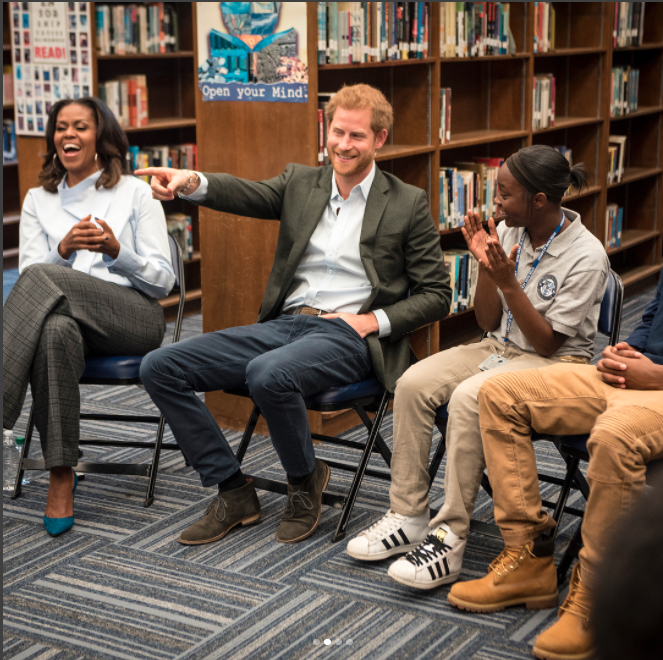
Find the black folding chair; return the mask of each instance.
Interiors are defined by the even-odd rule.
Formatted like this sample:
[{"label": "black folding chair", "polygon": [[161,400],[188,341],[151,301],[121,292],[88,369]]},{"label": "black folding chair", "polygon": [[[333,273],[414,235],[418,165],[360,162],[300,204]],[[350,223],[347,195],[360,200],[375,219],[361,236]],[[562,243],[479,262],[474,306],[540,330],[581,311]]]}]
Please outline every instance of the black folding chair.
[{"label": "black folding chair", "polygon": [[[126,415],[91,413],[81,413],[80,420],[86,420],[158,424],[156,440],[152,442],[122,441],[103,440],[94,438],[81,438],[78,444],[111,447],[153,449],[152,459],[149,464],[79,462],[73,469],[78,473],[92,473],[148,476],[148,483],[144,507],[150,506],[154,499],[154,492],[161,449],[179,450],[177,443],[163,443],[165,419],[162,415]],[[143,356],[87,357],[85,370],[79,383],[91,385],[133,385],[140,384],[139,371]],[[172,292],[179,293],[179,302],[173,339],[173,343],[179,341],[182,323],[185,299],[184,267],[180,249],[176,241],[169,235],[168,239],[172,266],[175,273],[175,283]],[[11,499],[17,498],[21,492],[21,486],[25,470],[45,470],[44,459],[29,459],[29,450],[34,429],[34,404],[29,415],[25,440],[20,457],[19,469]]]},{"label": "black folding chair", "polygon": [[[347,525],[364,475],[390,481],[390,471],[372,469],[367,466],[372,453],[379,453],[389,468],[391,463],[391,451],[380,434],[380,429],[392,396],[374,376],[364,381],[346,386],[334,388],[321,392],[305,400],[307,410],[322,412],[335,412],[354,409],[367,429],[368,435],[365,443],[358,442],[312,432],[312,438],[329,444],[358,450],[362,452],[358,465],[324,459],[331,468],[353,472],[355,475],[349,490],[345,496],[325,491],[322,498],[323,504],[342,510],[332,542],[341,541],[346,535]],[[261,413],[259,407],[255,403],[237,452],[237,458],[241,465]],[[251,477],[256,488],[287,495],[287,483],[254,476]],[[227,393],[250,398],[248,388],[228,389]],[[438,468],[442,455],[437,460],[437,453],[430,467],[431,481]],[[372,422],[367,413],[373,413],[375,416]]]},{"label": "black folding chair", "polygon": [[[585,445],[589,435],[567,436],[556,436],[538,433],[534,431],[532,435],[532,441],[547,440],[553,442],[566,464],[565,477],[561,479],[552,475],[538,473],[539,481],[561,486],[557,501],[542,500],[544,507],[554,510],[552,516],[556,522],[555,535],[559,527],[560,519],[565,512],[582,518],[584,511],[566,505],[571,489],[578,489],[586,500],[589,494],[589,486],[579,467],[580,460],[589,460]],[[611,269],[609,273],[608,285],[602,301],[598,323],[598,331],[609,337],[610,346],[619,342],[624,289],[621,277]],[[580,532],[579,528],[558,567],[558,581],[563,581],[572,560],[577,554]],[[501,539],[501,535],[497,526],[472,519],[470,527],[471,531]],[[448,417],[446,403],[439,408],[436,414],[436,423],[444,439]],[[492,489],[487,475],[483,473],[482,486],[492,499]]]}]

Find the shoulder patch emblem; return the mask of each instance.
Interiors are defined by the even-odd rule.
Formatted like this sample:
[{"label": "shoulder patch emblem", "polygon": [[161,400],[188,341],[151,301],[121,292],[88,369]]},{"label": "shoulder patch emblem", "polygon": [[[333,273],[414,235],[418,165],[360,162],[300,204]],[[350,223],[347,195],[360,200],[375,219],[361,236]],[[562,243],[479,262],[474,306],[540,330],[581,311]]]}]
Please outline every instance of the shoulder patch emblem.
[{"label": "shoulder patch emblem", "polygon": [[554,275],[550,274],[546,274],[541,277],[538,282],[537,289],[538,296],[545,301],[549,301],[553,299],[557,291],[557,281]]}]

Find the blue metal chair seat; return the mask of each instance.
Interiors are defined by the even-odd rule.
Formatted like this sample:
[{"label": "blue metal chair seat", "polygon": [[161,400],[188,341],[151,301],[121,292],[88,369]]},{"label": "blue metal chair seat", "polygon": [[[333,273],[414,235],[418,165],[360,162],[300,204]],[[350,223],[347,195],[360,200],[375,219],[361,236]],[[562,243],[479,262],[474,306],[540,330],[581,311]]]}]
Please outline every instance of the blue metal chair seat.
[{"label": "blue metal chair seat", "polygon": [[[146,441],[105,440],[94,438],[81,438],[78,444],[111,447],[153,449],[151,463],[107,463],[79,462],[73,469],[78,473],[91,473],[133,475],[149,477],[144,505],[149,507],[153,500],[161,449],[180,450],[176,442],[162,443],[166,419],[161,415],[125,415],[94,413],[80,413],[80,420],[87,420],[138,423],[153,423],[158,425],[155,441]],[[80,380],[81,384],[122,386],[140,384],[139,371],[143,356],[93,356],[86,358],[84,373]],[[175,282],[172,292],[179,294],[177,317],[173,337],[173,343],[177,342],[180,336],[185,300],[184,268],[180,248],[170,234],[168,238],[171,261],[175,274]],[[44,470],[44,459],[28,459],[34,426],[33,407],[29,415],[25,442],[23,446],[12,499],[20,495],[24,470]]]},{"label": "blue metal chair seat", "polygon": [[86,358],[85,365],[85,370],[80,381],[83,384],[87,383],[94,384],[105,384],[99,381],[107,381],[113,384],[121,384],[117,381],[128,381],[139,382],[139,371],[143,356],[94,356]]}]

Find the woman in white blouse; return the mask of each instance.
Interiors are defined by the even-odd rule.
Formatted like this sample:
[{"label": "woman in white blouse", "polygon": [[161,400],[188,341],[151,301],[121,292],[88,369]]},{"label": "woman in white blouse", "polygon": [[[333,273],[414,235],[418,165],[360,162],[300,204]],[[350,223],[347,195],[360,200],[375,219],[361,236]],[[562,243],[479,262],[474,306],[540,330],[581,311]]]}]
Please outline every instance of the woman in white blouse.
[{"label": "woman in white blouse", "polygon": [[61,534],[73,526],[73,495],[77,478],[72,469],[78,462],[80,397],[78,385],[88,355],[144,355],[160,346],[165,330],[163,313],[157,299],[166,296],[174,284],[164,213],[160,203],[152,199],[150,187],[127,172],[127,138],[111,111],[97,98],[59,101],[52,109],[46,129],[47,152],[39,179],[41,186],[27,191],[20,219],[19,278],[6,302],[3,317],[3,428],[11,429],[19,417],[29,381],[34,402],[35,419],[50,480],[44,523],[51,536]]}]

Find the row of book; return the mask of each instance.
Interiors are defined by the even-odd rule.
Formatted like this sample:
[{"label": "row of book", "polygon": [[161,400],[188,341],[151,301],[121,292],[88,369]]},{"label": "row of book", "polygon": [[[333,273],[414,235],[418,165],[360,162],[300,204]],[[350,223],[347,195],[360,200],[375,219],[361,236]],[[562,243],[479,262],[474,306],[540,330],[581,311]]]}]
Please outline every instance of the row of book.
[{"label": "row of book", "polygon": [[[568,162],[570,167],[574,166],[573,165],[572,149],[565,146],[554,146],[553,148],[558,151],[561,155],[565,157]],[[570,195],[574,194],[574,190],[573,186],[569,186],[565,194],[566,195]]]},{"label": "row of book", "polygon": [[606,251],[609,252],[621,246],[621,240],[623,220],[623,208],[614,203],[609,203],[606,208],[605,244]]},{"label": "row of book", "polygon": [[615,2],[615,12],[613,32],[613,47],[619,47],[638,46],[642,44],[644,25],[645,2]]},{"label": "row of book", "polygon": [[191,216],[181,213],[166,214],[167,231],[175,240],[178,244],[182,252],[183,260],[193,259],[194,248],[193,250],[193,238],[192,221]]},{"label": "row of book", "polygon": [[452,92],[451,88],[440,88],[440,121],[439,136],[441,144],[446,144],[450,142],[451,103],[452,96]]},{"label": "row of book", "polygon": [[609,135],[608,160],[608,184],[617,183],[621,182],[624,172],[625,153],[627,136]]},{"label": "row of book", "polygon": [[[134,145],[129,146],[127,157],[131,172],[149,167],[170,167],[178,169],[185,169],[196,170],[198,166],[197,159],[197,146],[191,142],[177,145],[161,145],[145,147],[141,147]],[[144,180],[149,183],[149,177],[138,177]]]},{"label": "row of book", "polygon": [[487,220],[493,206],[493,202],[497,189],[497,173],[504,160],[503,158],[489,158],[479,157],[470,162],[460,162],[452,167],[441,167],[439,173],[439,230],[458,228],[464,226],[464,216],[471,210],[483,220]]},{"label": "row of book", "polygon": [[509,53],[509,25],[510,3],[488,2],[443,2],[440,17],[440,53],[442,57],[476,57],[492,55],[504,55]]},{"label": "row of book", "polygon": [[453,296],[450,308],[450,314],[461,312],[473,306],[479,271],[477,261],[467,249],[444,250],[444,258],[445,267],[450,277],[450,286],[452,290]]},{"label": "row of book", "polygon": [[13,120],[9,119],[5,119],[3,122],[3,164],[9,164],[17,162],[17,154],[16,139],[15,124]]},{"label": "row of book", "polygon": [[534,2],[534,35],[533,50],[534,54],[550,52],[555,50],[555,38],[556,16],[555,10],[552,3],[548,2]]},{"label": "row of book", "polygon": [[14,104],[14,96],[13,73],[11,65],[3,65],[3,106]]},{"label": "row of book", "polygon": [[317,2],[318,47],[318,64],[341,64],[424,58],[429,54],[429,39],[430,17],[429,2]]},{"label": "row of book", "polygon": [[318,93],[318,166],[330,165],[330,161],[326,145],[328,126],[325,111],[328,103],[334,95],[334,93]]},{"label": "row of book", "polygon": [[114,80],[110,80],[99,84],[99,96],[108,106],[115,115],[122,127],[142,127],[148,125],[148,93],[146,76],[141,74],[123,75]]},{"label": "row of book", "polygon": [[543,129],[554,126],[555,114],[555,77],[551,74],[540,74],[533,77],[533,98],[532,129],[535,130]]},{"label": "row of book", "polygon": [[95,8],[96,40],[96,47],[98,55],[120,54],[151,54],[179,51],[179,38],[177,12],[171,3],[155,2],[153,3],[123,4],[114,3],[113,5],[97,4]]},{"label": "row of book", "polygon": [[611,73],[610,116],[621,116],[637,111],[638,105],[639,69],[634,69],[629,66],[612,68]]}]

